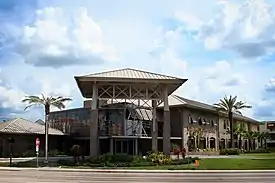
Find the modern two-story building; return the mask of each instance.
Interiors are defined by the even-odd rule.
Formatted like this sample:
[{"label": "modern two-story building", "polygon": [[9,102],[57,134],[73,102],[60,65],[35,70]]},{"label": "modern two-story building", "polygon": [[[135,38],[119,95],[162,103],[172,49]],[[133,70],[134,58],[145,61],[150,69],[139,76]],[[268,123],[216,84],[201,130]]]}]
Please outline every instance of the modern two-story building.
[{"label": "modern two-story building", "polygon": [[[87,99],[80,108],[51,112],[47,118],[50,126],[50,149],[68,150],[71,145],[78,144],[82,147],[84,154],[93,156],[98,154],[111,153],[144,154],[153,149],[169,153],[174,145],[185,148],[191,154],[201,150],[218,152],[219,149],[229,147],[230,137],[229,132],[229,121],[227,115],[219,112],[211,105],[192,100],[173,94],[176,89],[183,84],[187,80],[131,69],[124,69],[107,72],[98,73],[81,77],[76,77],[77,83],[83,96]],[[34,131],[35,128],[43,131],[44,127],[41,121],[36,123],[26,122],[27,120],[22,119],[0,124],[4,129],[0,130],[0,151],[8,152],[8,147],[6,147],[6,137],[16,137],[16,143],[20,143],[21,150],[32,150],[34,147],[34,139],[40,136],[43,145],[43,132]],[[259,122],[250,118],[237,114],[233,114],[234,124],[243,123],[247,131],[259,131]],[[243,147],[247,150],[249,145],[248,140],[242,137],[241,142]],[[258,143],[254,143],[250,149],[254,149],[258,147]],[[26,138],[31,135],[31,140]],[[22,125],[25,126],[22,133]],[[43,151],[44,145],[40,146]],[[239,140],[234,142],[239,144]]]},{"label": "modern two-story building", "polygon": [[[163,84],[173,77],[129,69],[120,70],[89,75],[88,81],[96,83],[96,80],[115,82],[117,86],[118,81],[131,80],[132,82],[126,84],[131,88],[121,88],[118,92],[110,86],[97,90],[102,93],[108,93],[108,97],[97,98],[95,103],[93,99],[85,101],[82,108],[51,112],[49,119],[51,127],[61,130],[63,133],[70,134],[75,143],[80,144],[83,148],[86,155],[91,154],[91,150],[101,154],[109,152],[113,153],[144,154],[149,151],[155,146],[160,151],[164,151],[168,146],[170,150],[172,143],[185,148],[190,152],[200,149],[211,149],[214,151],[228,146],[231,139],[228,132],[229,124],[228,117],[224,114],[220,113],[211,105],[188,99],[172,94],[167,95],[167,99],[161,97],[161,91],[156,90],[168,84]],[[152,98],[148,97],[150,92],[149,88],[139,88],[140,92],[135,92],[141,96],[136,98],[131,92],[131,89],[138,80],[139,85],[145,85],[148,87],[148,83],[155,81],[158,77],[162,78],[162,84],[158,84],[151,92],[151,96],[158,92],[159,98],[155,98],[156,104],[154,110]],[[252,131],[259,131],[259,124],[257,121],[238,114],[233,114],[234,124],[243,123],[246,129]],[[91,149],[91,131],[96,130],[93,128],[97,128],[97,135],[92,137],[97,138],[99,150],[93,143]],[[90,126],[94,123],[92,109],[97,109],[97,125]],[[242,138],[242,145],[246,150],[248,147],[247,139]],[[94,91],[88,95],[89,89],[82,91],[82,95],[92,96]],[[175,83],[170,84],[174,87],[173,91],[179,86],[187,80],[184,80],[181,84]],[[113,98],[115,92],[120,95],[125,92],[122,97]],[[90,86],[91,90],[95,90],[90,83],[86,83],[85,87]],[[107,92],[110,88],[114,91],[110,93]],[[82,82],[82,86],[78,83],[78,87],[84,87]],[[170,111],[168,115],[163,111]],[[257,144],[252,148],[258,148]],[[169,142],[166,140],[169,136]],[[145,76],[147,77],[145,82]]]}]

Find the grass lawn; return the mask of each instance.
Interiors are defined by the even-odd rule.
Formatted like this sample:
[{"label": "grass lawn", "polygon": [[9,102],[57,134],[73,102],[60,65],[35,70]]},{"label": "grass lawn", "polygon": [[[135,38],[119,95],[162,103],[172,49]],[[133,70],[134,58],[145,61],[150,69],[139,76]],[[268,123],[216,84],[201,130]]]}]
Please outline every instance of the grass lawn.
[{"label": "grass lawn", "polygon": [[200,165],[198,169],[205,170],[251,170],[255,169],[260,170],[262,170],[275,169],[275,159],[251,159],[233,158],[223,158],[219,159],[204,159],[200,160]]},{"label": "grass lawn", "polygon": [[240,155],[243,156],[247,156],[262,157],[274,157],[275,159],[275,153],[273,152],[271,153],[245,153]]}]

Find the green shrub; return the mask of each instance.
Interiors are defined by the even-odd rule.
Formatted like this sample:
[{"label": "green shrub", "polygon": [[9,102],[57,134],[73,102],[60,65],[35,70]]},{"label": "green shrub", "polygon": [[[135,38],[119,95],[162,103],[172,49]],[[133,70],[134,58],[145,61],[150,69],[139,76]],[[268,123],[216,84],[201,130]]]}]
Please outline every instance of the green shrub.
[{"label": "green shrub", "polygon": [[33,150],[29,150],[21,154],[21,157],[35,157],[36,156],[36,152]]},{"label": "green shrub", "polygon": [[146,159],[147,159],[147,161],[151,162],[157,165],[167,165],[171,163],[172,161],[171,157],[166,155],[161,152],[157,152],[159,153],[152,153],[148,155]]},{"label": "green shrub", "polygon": [[114,163],[118,162],[123,163],[128,163],[133,161],[134,160],[134,156],[125,154],[115,154],[111,156],[111,161],[109,161]]},{"label": "green shrub", "polygon": [[[191,158],[191,157],[179,160],[173,160],[168,156],[164,155],[164,154],[160,152],[158,153],[150,153],[145,159],[142,157],[138,156],[134,156],[123,154],[114,154],[116,155],[109,154],[101,155],[100,157],[86,160],[80,162],[80,165],[91,167],[111,167],[109,168],[116,167],[143,167],[147,166],[166,165],[179,165],[191,163],[194,163],[197,158]],[[75,163],[71,160],[59,160],[58,163],[59,166],[76,166],[79,165]]]},{"label": "green shrub", "polygon": [[246,151],[243,153],[271,153],[271,150],[269,149],[255,149],[257,150]]},{"label": "green shrub", "polygon": [[55,150],[51,150],[49,153],[49,156],[51,157],[60,156],[58,155],[62,155],[66,154],[56,149]]},{"label": "green shrub", "polygon": [[57,165],[62,166],[75,166],[75,163],[71,160],[65,159],[61,159],[57,161]]},{"label": "green shrub", "polygon": [[182,159],[174,160],[169,164],[172,165],[181,165],[195,163],[195,160],[198,160],[200,158],[194,157],[195,158],[190,157]]},{"label": "green shrub", "polygon": [[220,150],[220,155],[239,155],[240,154],[240,150],[236,148],[227,148],[229,149],[224,149]]}]

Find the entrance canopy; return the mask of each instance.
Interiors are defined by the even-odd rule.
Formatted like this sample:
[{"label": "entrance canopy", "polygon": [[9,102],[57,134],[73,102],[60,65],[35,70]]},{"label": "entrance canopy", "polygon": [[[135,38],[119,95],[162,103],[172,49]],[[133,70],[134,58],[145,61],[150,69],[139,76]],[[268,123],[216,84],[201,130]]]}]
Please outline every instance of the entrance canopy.
[{"label": "entrance canopy", "polygon": [[134,69],[127,68],[123,69],[110,71],[81,76],[75,76],[75,79],[83,97],[88,98],[93,98],[93,88],[96,83],[98,90],[98,98],[115,99],[134,99],[153,100],[157,100],[162,99],[163,88],[167,88],[167,94],[170,95],[171,94],[184,83],[188,80],[175,77],[143,71]]}]

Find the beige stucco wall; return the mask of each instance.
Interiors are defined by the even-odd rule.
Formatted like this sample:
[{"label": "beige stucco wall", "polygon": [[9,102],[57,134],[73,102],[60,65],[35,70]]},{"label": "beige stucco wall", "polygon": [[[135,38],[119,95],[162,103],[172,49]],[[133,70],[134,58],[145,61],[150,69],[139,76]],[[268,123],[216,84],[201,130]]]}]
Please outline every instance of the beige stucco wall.
[{"label": "beige stucco wall", "polygon": [[[183,144],[186,149],[188,149],[187,142],[189,136],[188,129],[193,128],[201,128],[203,131],[202,137],[205,137],[206,139],[206,147],[209,148],[210,146],[210,138],[214,138],[216,143],[215,143],[216,148],[218,148],[218,141],[217,143],[218,136],[218,115],[214,113],[209,111],[201,110],[190,108],[185,107],[183,110],[183,129],[184,127],[183,134],[183,140],[184,138]],[[206,125],[199,125],[198,121],[199,117],[206,120]],[[193,118],[194,123],[192,125],[189,121],[189,116]],[[211,123],[212,120],[214,124],[217,124],[217,125],[212,126]]]},{"label": "beige stucco wall", "polygon": [[[220,116],[219,119],[219,139],[225,139],[226,145],[230,138],[230,134],[228,133],[227,132],[227,128],[231,127],[230,126],[229,120],[228,117],[224,116]],[[243,123],[246,131],[250,130],[253,131],[258,131],[258,126],[260,125],[253,123],[249,123],[249,122],[237,119],[233,119],[233,124],[235,125],[239,125],[237,124]],[[256,149],[259,145],[257,139],[256,141]],[[226,122],[226,129],[224,129],[224,122]],[[243,137],[242,139],[242,143],[243,145],[245,140]]]}]

